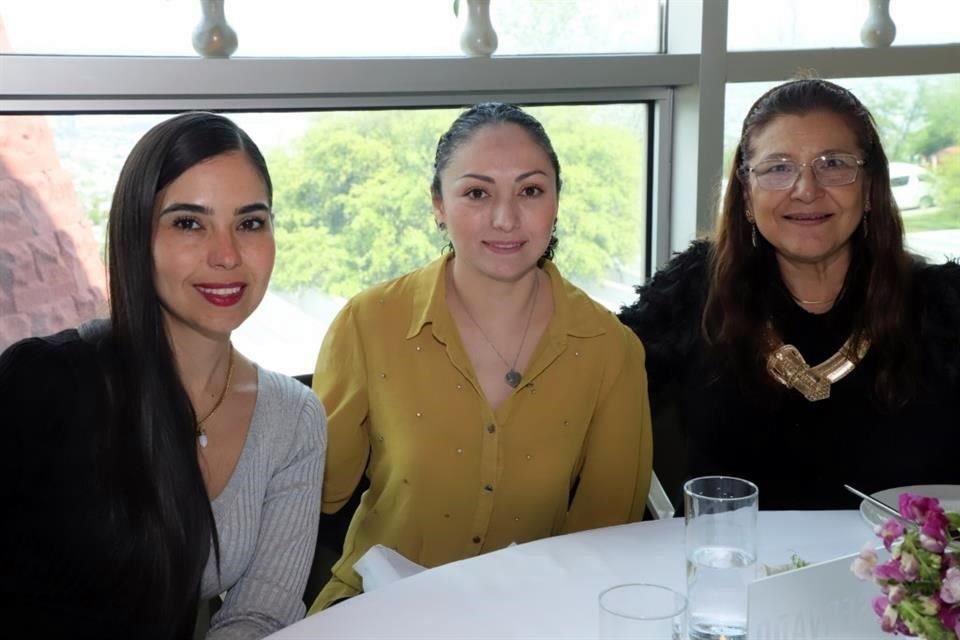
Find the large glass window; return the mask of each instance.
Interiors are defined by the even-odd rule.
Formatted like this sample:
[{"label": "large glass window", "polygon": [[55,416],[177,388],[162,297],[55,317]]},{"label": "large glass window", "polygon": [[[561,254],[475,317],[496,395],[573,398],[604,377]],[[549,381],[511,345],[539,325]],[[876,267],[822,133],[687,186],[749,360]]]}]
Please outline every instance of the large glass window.
[{"label": "large glass window", "polygon": [[[876,120],[889,161],[892,192],[903,217],[908,248],[934,262],[960,256],[960,75],[843,79],[836,81],[855,93],[871,111]],[[725,115],[724,158],[724,175],[728,174],[729,166],[745,115],[755,99],[777,83],[728,84]]]},{"label": "large glass window", "polygon": [[[865,0],[776,0],[729,0],[728,29],[728,49],[733,50],[763,50],[850,47],[861,47],[860,30],[868,16],[870,3]],[[954,0],[894,0],[890,5],[890,16],[896,26],[894,46],[939,44],[960,42],[960,4]]]},{"label": "large glass window", "polygon": [[[294,374],[312,371],[320,343],[332,318],[350,296],[371,285],[404,274],[440,256],[445,241],[434,227],[429,189],[436,140],[459,112],[448,108],[395,111],[300,113],[243,113],[231,115],[258,143],[267,157],[275,187],[274,204],[278,253],[271,288],[260,308],[235,334],[236,347],[268,368]],[[648,133],[648,104],[532,107],[531,111],[544,123],[560,158],[564,184],[560,200],[556,262],[562,273],[614,311],[635,297],[631,286],[643,280]],[[138,138],[151,126],[168,116],[158,115],[49,115],[60,164],[72,181],[80,209],[86,212],[98,242],[102,244],[105,219],[122,162]]]},{"label": "large glass window", "polygon": [[[468,13],[467,0],[460,1],[459,17],[453,14],[453,0],[368,0],[364,2],[300,0],[225,0],[225,15],[240,39],[235,57],[317,57],[462,56],[458,42]],[[85,0],[79,3],[60,0],[0,0],[0,17],[5,21],[12,52],[34,54],[196,56],[191,44],[192,32],[201,19],[200,0]],[[494,0],[490,6],[491,18],[499,40],[497,55],[588,53],[657,52],[661,48],[660,0],[633,0],[629,2],[598,2],[594,0],[525,0],[521,2]]]}]

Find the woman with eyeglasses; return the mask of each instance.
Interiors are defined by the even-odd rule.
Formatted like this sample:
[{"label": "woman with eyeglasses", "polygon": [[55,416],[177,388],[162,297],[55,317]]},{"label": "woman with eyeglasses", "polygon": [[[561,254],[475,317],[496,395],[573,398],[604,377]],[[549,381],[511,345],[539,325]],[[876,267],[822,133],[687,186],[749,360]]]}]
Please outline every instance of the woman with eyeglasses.
[{"label": "woman with eyeglasses", "polygon": [[713,241],[699,241],[674,259],[647,284],[638,288],[639,299],[619,314],[645,344],[655,439],[655,467],[675,498],[684,478],[710,474],[740,475],[759,484],[763,506],[772,509],[817,509],[854,507],[857,501],[842,488],[845,483],[868,492],[899,486],[956,482],[960,427],[960,265],[929,265],[904,251],[903,224],[891,193],[887,159],[871,114],[851,92],[829,81],[805,78],[777,86],[756,100],[745,119]]}]

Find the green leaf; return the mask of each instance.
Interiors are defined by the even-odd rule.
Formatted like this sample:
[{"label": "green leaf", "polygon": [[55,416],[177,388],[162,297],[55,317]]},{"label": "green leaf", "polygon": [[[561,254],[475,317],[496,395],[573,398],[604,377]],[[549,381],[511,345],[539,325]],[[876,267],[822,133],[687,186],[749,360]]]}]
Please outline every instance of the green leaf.
[{"label": "green leaf", "polygon": [[808,566],[810,563],[801,558],[798,554],[794,553],[791,556],[791,563],[794,568],[802,568]]},{"label": "green leaf", "polygon": [[458,17],[459,13],[459,0],[454,0],[453,3],[453,11],[454,15]]}]

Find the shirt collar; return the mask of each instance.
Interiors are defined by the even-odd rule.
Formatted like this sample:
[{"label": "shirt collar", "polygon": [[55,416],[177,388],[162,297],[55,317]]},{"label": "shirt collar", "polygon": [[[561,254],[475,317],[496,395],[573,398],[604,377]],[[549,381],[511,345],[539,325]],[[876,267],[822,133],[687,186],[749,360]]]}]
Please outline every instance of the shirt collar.
[{"label": "shirt collar", "polygon": [[450,316],[446,303],[446,294],[445,277],[446,265],[453,256],[449,254],[440,257],[424,267],[416,276],[417,280],[414,290],[413,301],[413,312],[410,326],[406,335],[406,339],[410,339],[418,335],[426,324],[445,326],[447,320]]},{"label": "shirt collar", "polygon": [[595,305],[599,304],[590,298],[584,291],[565,280],[553,262],[548,260],[544,262],[543,269],[550,277],[554,303],[554,316],[546,331],[556,336],[570,336],[584,338],[597,336],[607,332],[600,316],[595,311]]},{"label": "shirt collar", "polygon": [[[554,313],[547,332],[557,337],[569,335],[582,338],[598,336],[606,332],[601,318],[593,310],[594,301],[583,291],[565,281],[552,261],[546,260],[542,268],[550,277],[554,303]],[[418,335],[426,324],[433,324],[433,333],[439,338],[443,338],[452,320],[446,301],[445,271],[452,255],[444,255],[424,267],[416,276],[418,281],[414,289],[412,319],[405,339],[410,339]]]}]

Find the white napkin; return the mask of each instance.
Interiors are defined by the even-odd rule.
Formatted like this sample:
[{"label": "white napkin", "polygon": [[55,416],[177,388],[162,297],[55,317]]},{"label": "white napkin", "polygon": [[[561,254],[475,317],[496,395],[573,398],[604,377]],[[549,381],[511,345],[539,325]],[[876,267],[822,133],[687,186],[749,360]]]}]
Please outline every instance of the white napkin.
[{"label": "white napkin", "polygon": [[426,568],[411,561],[397,552],[382,545],[378,544],[373,546],[354,564],[353,568],[362,578],[364,592],[368,592],[423,571]]}]

